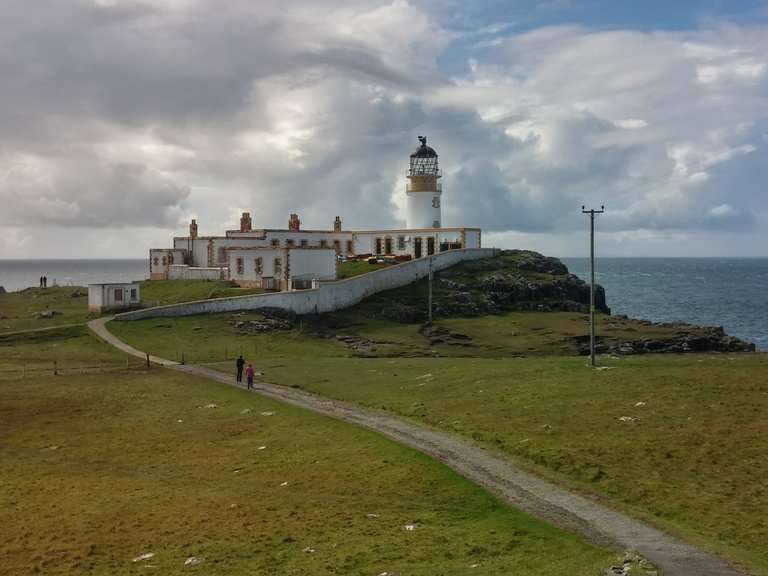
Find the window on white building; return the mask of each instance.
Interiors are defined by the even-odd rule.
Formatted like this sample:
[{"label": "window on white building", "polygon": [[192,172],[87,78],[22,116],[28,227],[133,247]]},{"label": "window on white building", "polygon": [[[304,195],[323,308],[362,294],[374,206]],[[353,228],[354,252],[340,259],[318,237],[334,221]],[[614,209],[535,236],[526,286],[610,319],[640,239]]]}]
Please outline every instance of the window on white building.
[{"label": "window on white building", "polygon": [[239,275],[243,275],[244,271],[244,259],[242,258],[237,258],[236,261],[237,274]]},{"label": "window on white building", "polygon": [[279,239],[272,239],[271,242],[271,246],[274,247],[279,247],[280,244]]},{"label": "window on white building", "polygon": [[256,276],[262,276],[263,272],[263,262],[262,257],[258,257],[254,259],[254,271]]},{"label": "window on white building", "polygon": [[401,236],[403,235],[397,237],[397,249],[403,251],[401,250],[405,250],[405,236]]},{"label": "window on white building", "polygon": [[280,276],[282,273],[282,262],[281,258],[276,258],[274,259],[273,270],[273,275],[276,276]]},{"label": "window on white building", "polygon": [[134,288],[130,290],[130,299],[135,302],[137,299],[137,290]]}]

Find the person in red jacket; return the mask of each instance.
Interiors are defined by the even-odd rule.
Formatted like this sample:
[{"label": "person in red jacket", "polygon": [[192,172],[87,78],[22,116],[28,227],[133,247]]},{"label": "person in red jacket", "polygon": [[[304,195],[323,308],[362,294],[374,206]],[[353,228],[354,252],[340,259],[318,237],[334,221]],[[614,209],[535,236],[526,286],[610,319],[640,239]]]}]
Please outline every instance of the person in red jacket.
[{"label": "person in red jacket", "polygon": [[247,381],[247,389],[249,390],[253,389],[253,384],[255,371],[251,363],[249,362],[246,368],[245,373]]}]

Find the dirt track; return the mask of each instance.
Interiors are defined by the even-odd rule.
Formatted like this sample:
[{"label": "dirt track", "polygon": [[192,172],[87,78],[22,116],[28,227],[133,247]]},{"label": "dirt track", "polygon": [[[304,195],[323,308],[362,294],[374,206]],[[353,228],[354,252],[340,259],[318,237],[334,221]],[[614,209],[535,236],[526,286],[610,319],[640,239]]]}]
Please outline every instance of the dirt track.
[{"label": "dirt track", "polygon": [[[483,486],[515,506],[537,517],[569,530],[581,533],[595,543],[635,550],[658,566],[665,576],[735,576],[744,574],[717,557],[639,521],[586,498],[572,493],[520,469],[514,465],[465,440],[410,423],[388,415],[347,403],[328,399],[295,389],[257,382],[255,391],[271,398],[356,424],[383,434],[401,443],[436,458],[465,477]],[[233,377],[204,367],[185,365],[157,357],[150,357],[151,361],[171,369],[211,379],[229,385],[237,386]],[[146,359],[146,353],[131,347],[110,333],[105,327],[108,317],[89,322],[89,328],[102,339],[125,352]]]}]

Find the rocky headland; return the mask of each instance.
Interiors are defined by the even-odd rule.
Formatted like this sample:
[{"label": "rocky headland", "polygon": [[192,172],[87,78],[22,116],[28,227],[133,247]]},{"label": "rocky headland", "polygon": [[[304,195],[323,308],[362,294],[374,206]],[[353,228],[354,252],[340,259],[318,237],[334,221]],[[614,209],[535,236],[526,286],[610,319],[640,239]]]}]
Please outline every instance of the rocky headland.
[{"label": "rocky headland", "polygon": [[[589,313],[590,285],[570,272],[559,259],[524,250],[504,250],[497,257],[465,262],[436,274],[433,286],[433,318],[474,317],[524,311]],[[722,352],[755,351],[755,345],[726,334],[722,327],[704,327],[681,323],[654,323],[643,320],[633,320],[623,316],[610,316],[609,322],[612,326],[625,325],[623,338],[598,338],[598,352],[624,355],[668,352],[673,353],[717,351]],[[411,286],[375,295],[359,305],[366,313],[403,323],[422,323],[427,319],[424,304],[425,281],[420,281],[415,289]],[[604,288],[597,284],[595,292],[595,308],[600,313],[610,315]],[[578,354],[588,354],[589,336],[563,336],[573,343]],[[643,332],[663,332],[663,337],[644,337]],[[638,332],[638,338],[627,338],[634,332]]]}]

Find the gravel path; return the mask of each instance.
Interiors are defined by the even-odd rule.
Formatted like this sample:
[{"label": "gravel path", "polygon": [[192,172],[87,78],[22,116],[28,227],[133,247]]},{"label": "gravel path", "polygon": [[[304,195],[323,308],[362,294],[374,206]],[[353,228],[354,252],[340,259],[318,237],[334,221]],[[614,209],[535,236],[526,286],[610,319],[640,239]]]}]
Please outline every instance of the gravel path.
[{"label": "gravel path", "polygon": [[[518,468],[511,462],[500,458],[466,440],[410,423],[392,416],[344,402],[329,399],[295,389],[263,383],[255,383],[255,391],[265,396],[371,429],[438,459],[463,476],[485,487],[520,509],[563,528],[580,533],[599,545],[615,545],[636,551],[659,567],[665,576],[739,576],[745,574],[717,557],[650,526],[589,499],[569,492],[551,483]],[[237,386],[234,377],[202,366],[185,365],[150,355],[150,361],[171,369],[211,379],[229,385]],[[111,318],[103,318],[89,322],[89,328],[102,339],[129,354],[146,359],[146,353],[127,345],[109,332],[105,325]]]}]

